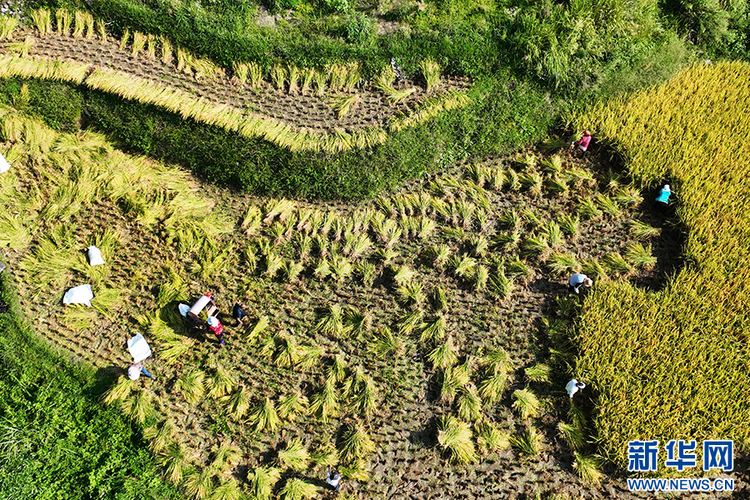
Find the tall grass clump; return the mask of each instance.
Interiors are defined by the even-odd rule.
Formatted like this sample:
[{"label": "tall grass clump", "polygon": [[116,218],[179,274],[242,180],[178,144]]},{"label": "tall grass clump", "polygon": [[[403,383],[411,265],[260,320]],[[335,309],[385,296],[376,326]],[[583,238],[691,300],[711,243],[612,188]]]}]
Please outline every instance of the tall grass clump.
[{"label": "tall grass clump", "polygon": [[[737,62],[700,65],[685,69],[664,85],[598,105],[573,119],[577,125],[595,128],[600,139],[617,145],[633,183],[654,186],[668,178],[670,184],[680,186],[676,215],[679,225],[688,229],[684,249],[686,266],[673,275],[665,288],[656,292],[642,291],[624,280],[601,282],[583,304],[576,339],[580,355],[576,363],[576,376],[591,382],[598,395],[593,423],[599,444],[599,454],[623,467],[627,467],[627,441],[645,437],[667,441],[674,438],[703,440],[712,435],[734,440],[735,447],[750,449],[750,404],[750,369],[745,361],[750,357],[746,334],[750,309],[750,211],[750,163],[735,160],[750,157],[750,118],[736,110],[745,109],[750,89],[750,64]],[[653,236],[656,231],[635,223],[631,229],[640,240]],[[579,457],[576,468],[594,480],[585,457]],[[646,246],[631,252],[630,257],[644,261]],[[728,189],[736,194],[728,198],[715,195]]]}]

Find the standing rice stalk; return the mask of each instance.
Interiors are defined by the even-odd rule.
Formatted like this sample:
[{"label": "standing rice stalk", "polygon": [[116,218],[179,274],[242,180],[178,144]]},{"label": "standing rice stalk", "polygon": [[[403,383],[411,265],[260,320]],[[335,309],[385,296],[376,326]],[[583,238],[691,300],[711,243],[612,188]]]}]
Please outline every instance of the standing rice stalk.
[{"label": "standing rice stalk", "polygon": [[347,73],[347,68],[344,64],[334,63],[328,66],[327,70],[330,88],[331,91],[336,92],[340,91],[346,83]]},{"label": "standing rice stalk", "polygon": [[420,67],[426,86],[426,90],[429,91],[440,84],[440,77],[441,69],[439,64],[431,59],[425,59],[420,62]]},{"label": "standing rice stalk", "polygon": [[315,84],[316,92],[316,96],[321,97],[325,95],[327,88],[327,73],[320,71],[316,71],[313,75],[313,81]]},{"label": "standing rice stalk", "polygon": [[149,59],[156,59],[156,52],[158,40],[154,35],[149,34],[147,37],[147,49],[146,54]]},{"label": "standing rice stalk", "polygon": [[137,31],[133,33],[133,41],[131,49],[131,54],[133,58],[137,58],[140,52],[144,47],[147,41],[147,36]]},{"label": "standing rice stalk", "polygon": [[161,62],[166,65],[171,65],[173,61],[173,47],[170,41],[166,37],[162,36],[160,39],[161,45]]},{"label": "standing rice stalk", "polygon": [[343,90],[347,92],[352,92],[354,88],[361,80],[361,69],[359,63],[355,62],[347,63],[346,72],[346,77],[343,86]]},{"label": "standing rice stalk", "polygon": [[287,77],[286,71],[281,65],[277,64],[271,69],[271,78],[274,84],[275,88],[279,91],[283,91],[285,86],[285,82]]},{"label": "standing rice stalk", "polygon": [[0,15],[0,40],[2,40],[10,38],[18,24],[18,19],[4,15]]},{"label": "standing rice stalk", "polygon": [[243,63],[236,61],[233,62],[234,81],[240,86],[244,86],[247,80],[250,67],[248,63]]},{"label": "standing rice stalk", "polygon": [[97,21],[96,24],[96,29],[97,33],[102,41],[102,42],[106,43],[108,41],[108,37],[106,28],[106,24],[102,21]]},{"label": "standing rice stalk", "polygon": [[[63,36],[69,36],[70,34],[71,20],[71,14],[69,10],[62,8],[58,8],[55,13],[57,34]],[[4,31],[0,31],[0,39],[5,37],[3,35]]]},{"label": "standing rice stalk", "polygon": [[93,39],[95,36],[95,21],[91,13],[86,12],[84,15],[84,18],[86,26],[86,39]]},{"label": "standing rice stalk", "polygon": [[299,87],[300,71],[298,67],[294,66],[289,66],[287,70],[289,86],[288,92],[291,94],[297,94],[299,91]]},{"label": "standing rice stalk", "polygon": [[126,47],[130,37],[130,33],[129,29],[126,28],[123,33],[122,37],[119,44],[119,49],[120,51],[124,51]]},{"label": "standing rice stalk", "polygon": [[46,36],[51,33],[51,12],[47,9],[41,8],[36,10],[32,11],[30,15],[33,21],[41,36]]},{"label": "standing rice stalk", "polygon": [[301,80],[302,84],[301,85],[301,94],[307,94],[311,87],[312,83],[315,78],[316,74],[316,70],[312,68],[304,68],[302,71]]}]

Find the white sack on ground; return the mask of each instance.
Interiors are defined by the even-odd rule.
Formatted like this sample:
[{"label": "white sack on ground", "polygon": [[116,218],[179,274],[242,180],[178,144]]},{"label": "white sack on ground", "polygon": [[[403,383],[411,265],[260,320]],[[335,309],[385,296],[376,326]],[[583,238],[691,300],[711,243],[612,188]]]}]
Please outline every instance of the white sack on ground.
[{"label": "white sack on ground", "polygon": [[92,245],[92,246],[88,247],[88,254],[89,262],[91,266],[101,265],[106,264],[102,256],[100,249]]},{"label": "white sack on ground", "polygon": [[65,294],[63,298],[63,304],[67,305],[72,304],[84,304],[91,307],[91,301],[94,297],[94,295],[90,285],[86,284],[87,285],[82,285],[69,289]]},{"label": "white sack on ground", "polygon": [[0,152],[0,173],[3,173],[9,170],[11,167],[10,165],[2,154]]},{"label": "white sack on ground", "polygon": [[128,339],[127,343],[128,349],[135,363],[137,363],[151,356],[152,352],[146,340],[141,334],[137,334],[135,337]]}]

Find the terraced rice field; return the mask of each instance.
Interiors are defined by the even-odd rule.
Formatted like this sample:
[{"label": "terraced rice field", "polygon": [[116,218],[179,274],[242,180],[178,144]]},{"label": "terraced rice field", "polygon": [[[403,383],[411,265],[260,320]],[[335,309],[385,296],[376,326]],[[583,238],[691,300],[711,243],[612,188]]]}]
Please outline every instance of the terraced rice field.
[{"label": "terraced rice field", "polygon": [[[121,154],[94,133],[59,134],[6,108],[2,114],[2,148],[14,169],[0,177],[0,196],[5,214],[0,221],[9,269],[17,279],[27,313],[39,332],[72,358],[120,377],[107,397],[140,423],[167,475],[196,497],[240,491],[294,498],[294,487],[323,495],[325,468],[337,464],[345,477],[341,493],[352,498],[524,498],[550,494],[629,498],[624,485],[615,478],[599,486],[578,480],[573,445],[557,427],[577,416],[563,390],[573,358],[569,340],[578,298],[566,295],[566,276],[581,268],[598,282],[627,279],[657,289],[677,264],[680,244],[663,218],[653,215],[648,200],[601,154],[584,163],[554,140],[510,157],[459,165],[372,201],[356,204],[272,200],[240,195],[204,185],[176,168]],[[215,294],[228,335],[224,348],[205,332],[189,328],[180,318],[176,307],[208,292]],[[158,378],[131,382],[123,375],[129,361],[123,342],[138,331],[144,334],[155,351],[147,366]],[[62,292],[80,283],[93,283],[95,296],[92,309],[61,306]],[[462,425],[470,432],[468,456],[456,451],[447,436]],[[103,268],[87,266],[84,249],[94,242],[102,249],[107,263]],[[228,314],[236,301],[244,301],[251,315],[243,326],[235,326]],[[588,406],[585,394],[576,405]]]},{"label": "terraced rice field", "polygon": [[207,60],[198,58],[182,48],[171,46],[170,41],[136,33],[115,40],[101,27],[94,33],[94,21],[86,28],[83,18],[70,36],[70,26],[53,32],[50,27],[18,28],[9,33],[1,47],[0,75],[63,80],[155,105],[200,121],[224,127],[250,137],[260,136],[276,144],[296,151],[305,150],[337,151],[385,142],[388,131],[413,126],[432,117],[439,111],[464,106],[470,101],[466,93],[471,83],[465,78],[441,76],[439,66],[426,60],[422,84],[398,78],[387,61],[383,61],[383,72],[371,81],[365,81],[357,64],[342,65],[332,64],[325,69],[300,68],[277,65],[267,75],[257,66],[240,64],[230,71]]}]

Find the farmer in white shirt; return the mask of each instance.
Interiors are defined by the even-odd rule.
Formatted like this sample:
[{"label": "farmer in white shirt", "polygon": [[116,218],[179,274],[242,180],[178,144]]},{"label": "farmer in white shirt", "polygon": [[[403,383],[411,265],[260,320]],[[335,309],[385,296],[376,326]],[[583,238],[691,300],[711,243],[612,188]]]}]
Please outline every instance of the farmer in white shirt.
[{"label": "farmer in white shirt", "polygon": [[340,484],[341,476],[336,470],[328,471],[328,475],[326,481],[331,487],[334,491],[338,491]]},{"label": "farmer in white shirt", "polygon": [[569,280],[569,292],[579,294],[581,286],[590,287],[594,282],[584,274],[578,273],[574,273]]},{"label": "farmer in white shirt", "polygon": [[577,381],[576,379],[572,379],[567,383],[565,388],[568,393],[570,398],[572,399],[573,395],[582,389],[586,387],[585,383]]},{"label": "farmer in white shirt", "polygon": [[140,363],[135,363],[130,365],[128,369],[128,377],[132,380],[137,380],[142,373],[150,378],[155,379],[153,375],[147,371],[143,364],[139,362]]}]

